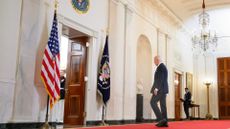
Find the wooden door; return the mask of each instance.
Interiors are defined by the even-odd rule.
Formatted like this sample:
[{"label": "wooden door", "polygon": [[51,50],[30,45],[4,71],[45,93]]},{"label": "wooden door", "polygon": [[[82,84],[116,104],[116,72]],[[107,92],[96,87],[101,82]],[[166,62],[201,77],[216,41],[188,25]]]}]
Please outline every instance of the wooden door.
[{"label": "wooden door", "polygon": [[222,119],[230,119],[230,59],[229,57],[227,58],[219,58],[217,59],[218,75],[218,87],[219,105],[219,118]]},{"label": "wooden door", "polygon": [[84,113],[85,93],[85,86],[84,77],[86,74],[86,43],[88,39],[87,37],[82,37],[80,38],[70,39],[69,49],[68,56],[67,79],[66,77],[67,85],[65,100],[64,123],[66,125],[83,125],[84,119]]},{"label": "wooden door", "polygon": [[175,120],[181,120],[181,100],[180,102],[181,94],[181,87],[182,81],[181,76],[182,78],[181,74],[175,72],[174,74],[174,78],[175,92]]}]

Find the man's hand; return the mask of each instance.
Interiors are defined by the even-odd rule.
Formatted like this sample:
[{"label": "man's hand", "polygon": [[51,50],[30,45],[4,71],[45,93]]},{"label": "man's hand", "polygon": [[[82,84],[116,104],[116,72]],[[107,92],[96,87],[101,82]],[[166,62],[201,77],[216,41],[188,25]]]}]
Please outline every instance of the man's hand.
[{"label": "man's hand", "polygon": [[152,93],[156,96],[158,92],[158,91],[157,87],[155,90],[154,88],[154,93]]}]

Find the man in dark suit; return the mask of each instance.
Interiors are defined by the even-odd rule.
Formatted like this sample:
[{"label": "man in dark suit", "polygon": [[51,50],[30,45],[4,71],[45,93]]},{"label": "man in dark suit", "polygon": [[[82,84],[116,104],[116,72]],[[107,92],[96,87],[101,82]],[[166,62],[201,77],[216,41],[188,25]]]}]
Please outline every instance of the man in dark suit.
[{"label": "man in dark suit", "polygon": [[[152,108],[157,118],[158,124],[157,122],[156,126],[161,127],[168,127],[167,109],[166,104],[166,96],[168,93],[168,71],[166,67],[161,61],[160,57],[159,56],[155,56],[157,57],[154,57],[154,62],[157,67],[155,73],[154,77],[154,81],[153,85],[151,89],[151,93],[153,94],[150,103]],[[160,102],[160,106],[161,110],[159,108],[157,104],[159,102]]]},{"label": "man in dark suit", "polygon": [[186,118],[189,119],[189,108],[191,104],[191,94],[188,88],[185,88],[184,102],[183,100],[184,104],[183,102],[184,109],[185,115],[186,113]]}]

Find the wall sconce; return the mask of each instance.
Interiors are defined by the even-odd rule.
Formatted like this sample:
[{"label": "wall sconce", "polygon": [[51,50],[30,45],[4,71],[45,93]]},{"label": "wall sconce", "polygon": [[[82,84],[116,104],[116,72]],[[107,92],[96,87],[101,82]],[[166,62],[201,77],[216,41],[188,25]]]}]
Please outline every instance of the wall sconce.
[{"label": "wall sconce", "polygon": [[179,84],[179,81],[178,80],[174,80],[174,84],[177,85]]}]

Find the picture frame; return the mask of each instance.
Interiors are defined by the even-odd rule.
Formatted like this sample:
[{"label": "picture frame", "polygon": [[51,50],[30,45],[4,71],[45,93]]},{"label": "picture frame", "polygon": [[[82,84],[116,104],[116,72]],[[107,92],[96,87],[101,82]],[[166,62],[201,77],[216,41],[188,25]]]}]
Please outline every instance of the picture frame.
[{"label": "picture frame", "polygon": [[192,94],[193,92],[193,75],[191,73],[187,72],[186,73],[186,88],[188,88],[189,89]]}]

